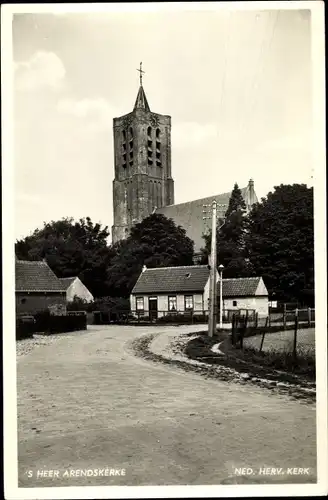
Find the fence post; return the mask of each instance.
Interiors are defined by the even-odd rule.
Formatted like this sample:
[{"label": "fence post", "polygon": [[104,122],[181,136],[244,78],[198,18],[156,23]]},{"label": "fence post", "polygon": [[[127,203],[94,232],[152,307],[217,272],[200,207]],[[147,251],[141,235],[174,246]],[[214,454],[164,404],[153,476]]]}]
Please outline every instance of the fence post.
[{"label": "fence post", "polygon": [[232,317],[232,344],[234,347],[236,342],[235,335],[235,329],[236,321],[235,314],[233,314]]},{"label": "fence post", "polygon": [[308,311],[308,325],[310,328],[311,324],[311,309],[309,306]]},{"label": "fence post", "polygon": [[243,349],[243,341],[245,333],[246,333],[248,320],[248,315],[247,312],[244,320],[244,324],[242,328],[241,327],[240,342],[240,348]]},{"label": "fence post", "polygon": [[286,321],[287,313],[286,308],[287,310],[286,305],[286,303],[284,303],[283,318],[283,329],[286,330]]},{"label": "fence post", "polygon": [[269,317],[266,318],[265,328],[264,326],[261,342],[260,349],[259,351],[261,352],[263,347],[265,335]]},{"label": "fence post", "polygon": [[297,355],[297,339],[298,321],[298,317],[295,313],[295,323],[294,334],[293,351],[293,355],[294,361],[296,361]]}]

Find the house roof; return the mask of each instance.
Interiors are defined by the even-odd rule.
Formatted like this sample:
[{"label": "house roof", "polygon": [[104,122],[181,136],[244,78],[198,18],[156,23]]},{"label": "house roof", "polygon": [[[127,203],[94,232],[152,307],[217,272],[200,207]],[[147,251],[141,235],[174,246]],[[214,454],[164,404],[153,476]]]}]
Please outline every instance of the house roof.
[{"label": "house roof", "polygon": [[141,273],[132,291],[132,294],[143,293],[167,293],[192,292],[203,291],[209,277],[209,268],[205,265],[196,265],[194,266],[166,267],[158,268],[153,268],[147,269]]},{"label": "house roof", "polygon": [[[254,296],[256,292],[261,279],[260,277],[249,277],[247,278],[239,278],[223,279],[222,286],[222,293],[223,297],[239,297]],[[218,283],[218,291],[219,289],[219,281]]]},{"label": "house roof", "polygon": [[66,291],[72,283],[78,278],[76,277],[66,277],[64,278],[59,278],[62,284],[65,289]]},{"label": "house roof", "polygon": [[45,261],[29,261],[15,260],[15,270],[16,292],[61,292],[66,291],[62,283],[53,272]]}]

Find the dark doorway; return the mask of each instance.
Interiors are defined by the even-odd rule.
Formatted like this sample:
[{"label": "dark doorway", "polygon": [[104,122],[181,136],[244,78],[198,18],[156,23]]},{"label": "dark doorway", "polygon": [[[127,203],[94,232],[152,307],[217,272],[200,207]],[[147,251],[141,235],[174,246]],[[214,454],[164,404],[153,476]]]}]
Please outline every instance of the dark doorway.
[{"label": "dark doorway", "polygon": [[156,320],[158,316],[158,301],[157,297],[150,297],[149,300],[149,314],[150,320]]}]

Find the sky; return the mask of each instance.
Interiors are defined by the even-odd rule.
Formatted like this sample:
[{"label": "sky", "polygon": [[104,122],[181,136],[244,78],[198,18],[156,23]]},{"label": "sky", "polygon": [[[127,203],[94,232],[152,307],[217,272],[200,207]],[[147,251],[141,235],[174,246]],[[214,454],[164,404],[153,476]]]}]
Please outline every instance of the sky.
[{"label": "sky", "polygon": [[139,62],[143,61],[143,83],[151,111],[172,116],[172,172],[175,183],[175,204],[232,190],[235,181],[242,188],[253,178],[257,195],[260,199],[280,183],[312,183],[313,163],[312,159],[311,30],[311,13],[307,10],[235,10],[231,10],[193,11],[191,6],[184,11],[166,12],[126,12],[46,14],[42,13],[16,14],[13,20],[14,96],[15,239],[23,238],[49,221],[68,216],[78,219],[89,215],[93,221],[112,227],[112,183],[114,176],[113,133],[112,128],[113,118],[132,111],[139,85]]}]

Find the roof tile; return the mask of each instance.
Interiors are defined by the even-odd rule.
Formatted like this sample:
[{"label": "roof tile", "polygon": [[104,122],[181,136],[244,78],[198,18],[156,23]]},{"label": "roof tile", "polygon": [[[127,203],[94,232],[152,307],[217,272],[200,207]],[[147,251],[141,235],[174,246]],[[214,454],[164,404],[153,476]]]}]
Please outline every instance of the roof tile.
[{"label": "roof tile", "polygon": [[141,273],[132,291],[133,294],[142,293],[163,293],[192,292],[203,291],[209,277],[209,268],[205,265],[200,266],[189,266],[171,267],[153,268],[147,269]]},{"label": "roof tile", "polygon": [[16,291],[19,292],[37,291],[48,292],[62,292],[66,290],[63,286],[62,282],[57,277],[45,261],[24,261],[16,260],[15,265],[15,271]]},{"label": "roof tile", "polygon": [[[239,278],[223,279],[222,287],[222,291],[223,297],[231,297],[254,296],[258,287],[261,277],[249,277],[247,278]],[[218,287],[219,289],[219,282]]]}]

